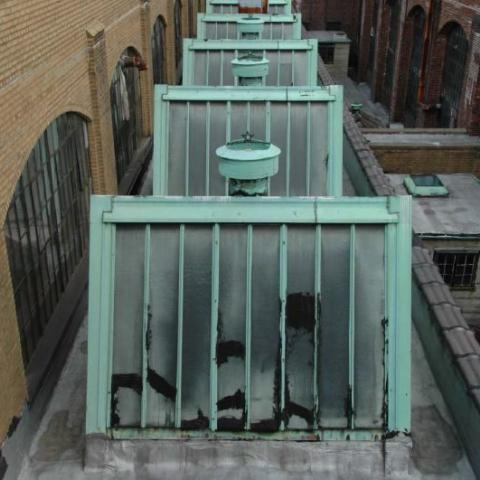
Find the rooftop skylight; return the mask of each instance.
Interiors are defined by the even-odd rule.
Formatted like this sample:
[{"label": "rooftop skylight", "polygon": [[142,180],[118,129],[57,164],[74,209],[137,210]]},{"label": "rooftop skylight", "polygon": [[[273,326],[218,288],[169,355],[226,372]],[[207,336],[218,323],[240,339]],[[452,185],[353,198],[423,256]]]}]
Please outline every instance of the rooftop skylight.
[{"label": "rooftop skylight", "polygon": [[419,197],[427,197],[448,196],[449,192],[437,175],[413,175],[405,177],[404,184],[407,190],[411,195]]}]

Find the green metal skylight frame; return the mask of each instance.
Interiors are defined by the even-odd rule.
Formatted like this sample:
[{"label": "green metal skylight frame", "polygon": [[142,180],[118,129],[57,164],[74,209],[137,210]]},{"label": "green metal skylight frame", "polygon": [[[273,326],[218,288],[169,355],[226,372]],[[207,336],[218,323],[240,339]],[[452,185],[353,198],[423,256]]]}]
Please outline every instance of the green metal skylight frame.
[{"label": "green metal skylight frame", "polygon": [[[198,14],[197,21],[197,38],[200,40],[225,40],[223,39],[236,40],[240,38],[237,32],[237,24],[238,20],[246,17],[246,14]],[[264,29],[260,39],[267,40],[286,40],[293,39],[300,40],[302,37],[302,18],[301,14],[284,15],[254,15],[264,20]]]},{"label": "green metal skylight frame", "polygon": [[404,184],[408,192],[415,197],[445,197],[449,195],[448,189],[444,185],[438,176],[433,174],[427,175],[410,175],[404,178]]},{"label": "green metal skylight frame", "polygon": [[[91,210],[90,266],[88,333],[88,369],[86,435],[105,435],[113,439],[164,439],[209,438],[290,440],[378,440],[401,432],[410,433],[411,387],[411,240],[412,230],[410,197],[370,198],[308,198],[282,199],[265,197],[260,199],[216,198],[182,198],[93,196]],[[309,431],[281,429],[275,433],[268,434],[249,431],[217,432],[217,375],[216,350],[218,317],[217,312],[219,279],[219,240],[226,225],[242,225],[251,230],[263,225],[278,226],[281,235],[280,252],[279,293],[282,307],[279,321],[282,386],[286,383],[285,358],[287,344],[285,339],[286,246],[289,229],[298,226],[311,226],[316,233],[315,245],[319,244],[324,227],[339,225],[350,229],[350,252],[355,251],[356,231],[364,226],[383,227],[385,247],[384,275],[385,281],[385,316],[378,327],[384,331],[384,426],[375,429],[355,427],[355,395],[348,396],[348,428],[319,428]],[[150,275],[154,267],[151,261],[152,237],[155,227],[169,225],[180,229],[179,263],[183,265],[182,232],[191,225],[205,226],[211,229],[212,315],[211,320],[211,370],[205,373],[210,386],[209,422],[204,430],[184,431],[180,422],[182,365],[178,361],[178,349],[183,349],[182,308],[178,313],[177,380],[174,429],[147,428],[148,399],[146,395],[149,346],[157,340],[149,334],[150,304]],[[130,341],[141,343],[141,380],[135,388],[140,397],[141,419],[136,426],[112,428],[112,360],[116,266],[125,257],[119,256],[116,245],[116,229],[128,227],[127,234],[135,225],[144,231],[140,246],[143,263],[143,333]],[[350,391],[354,392],[356,356],[355,344],[356,318],[355,301],[369,301],[355,294],[355,283],[349,282],[349,334],[348,363]],[[247,328],[246,349],[246,407],[249,412],[248,348],[252,332]],[[350,254],[349,279],[356,278],[356,256]],[[179,273],[179,305],[183,305],[183,289],[184,275]],[[316,281],[318,296],[327,287]],[[322,260],[317,257],[315,271],[320,272]],[[315,316],[316,332],[321,320]],[[315,399],[318,386],[313,379]],[[246,250],[251,262],[251,247]],[[283,395],[280,404],[286,404]]]},{"label": "green metal skylight frame", "polygon": [[[274,143],[282,149],[280,176],[272,180],[271,195],[284,196],[304,196],[317,195],[340,196],[343,191],[343,90],[342,86],[276,88],[192,87],[156,86],[155,93],[154,147],[153,160],[153,193],[157,195],[226,195],[228,181],[220,177],[214,155],[215,149],[237,138],[247,131],[254,134],[256,139]],[[302,174],[301,188],[292,188],[292,181]],[[196,120],[197,128],[191,128],[188,119],[192,114]],[[279,118],[278,109],[283,109],[281,129],[276,127]],[[192,176],[195,167],[198,171],[201,165],[203,180],[198,175]],[[324,126],[323,131],[316,131],[312,126],[320,123]],[[203,183],[202,189],[194,189],[193,181]],[[200,105],[205,105],[204,112],[193,114]],[[186,111],[175,113],[172,109],[180,106]],[[201,140],[192,140],[194,135],[201,135]],[[221,187],[217,181],[218,177],[224,182]],[[311,118],[321,118],[316,123]],[[216,135],[216,140],[212,141],[212,135]],[[261,117],[257,112],[261,108]],[[212,127],[214,121],[219,124]],[[322,148],[326,156],[322,156]],[[200,133],[198,125],[202,126]]]},{"label": "green metal skylight frame", "polygon": [[[238,13],[239,0],[207,0],[206,7],[206,14],[234,14]],[[269,14],[292,14],[292,0],[269,0]]]},{"label": "green metal skylight frame", "polygon": [[[187,86],[192,85],[236,85],[236,81],[231,74],[230,60],[249,52],[257,53],[270,60],[270,74],[267,78],[267,85],[278,86],[318,86],[318,43],[317,39],[297,40],[212,40],[206,41],[194,39],[184,39],[183,73],[183,85]],[[200,69],[205,70],[204,81],[199,81],[196,72]],[[286,68],[290,64],[288,79],[285,80],[282,70]],[[298,79],[305,78],[304,82]]]}]

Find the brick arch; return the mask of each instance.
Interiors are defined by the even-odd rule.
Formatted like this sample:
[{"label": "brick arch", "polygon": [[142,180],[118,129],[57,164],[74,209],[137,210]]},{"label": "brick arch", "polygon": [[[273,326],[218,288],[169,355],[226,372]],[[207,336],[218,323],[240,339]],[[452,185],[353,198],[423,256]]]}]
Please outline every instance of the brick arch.
[{"label": "brick arch", "polygon": [[[81,116],[89,125],[92,119],[92,113],[87,109],[79,105],[67,104],[53,109],[45,118],[43,122],[39,123],[34,122],[31,126],[31,132],[29,136],[30,141],[26,142],[18,153],[18,157],[22,160],[11,165],[11,169],[15,170],[14,181],[10,182],[6,188],[8,188],[7,193],[4,198],[9,200],[1,205],[0,216],[0,224],[2,227],[5,222],[6,215],[18,181],[25,167],[30,154],[42,135],[53,122],[57,118],[64,114],[73,113]],[[89,130],[89,137],[91,136]]]}]

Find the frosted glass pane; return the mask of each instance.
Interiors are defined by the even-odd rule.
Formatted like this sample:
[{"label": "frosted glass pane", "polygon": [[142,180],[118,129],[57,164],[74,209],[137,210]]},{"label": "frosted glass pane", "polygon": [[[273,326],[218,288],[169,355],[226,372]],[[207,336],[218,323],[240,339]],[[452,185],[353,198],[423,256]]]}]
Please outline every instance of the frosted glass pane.
[{"label": "frosted glass pane", "polygon": [[151,235],[150,284],[150,310],[149,335],[152,340],[148,352],[148,409],[147,426],[175,427],[176,371],[178,315],[178,286],[179,244],[179,226],[152,226]]},{"label": "frosted glass pane", "polygon": [[356,428],[380,428],[384,425],[382,416],[384,396],[384,334],[383,323],[385,316],[385,275],[384,226],[365,226],[357,227],[356,240],[356,295],[355,314],[356,318],[355,361],[355,398]]},{"label": "frosted glass pane", "polygon": [[251,428],[255,431],[274,431],[278,429],[280,420],[280,409],[279,402],[280,398],[279,331],[280,318],[279,305],[279,267],[278,263],[279,249],[279,229],[274,227],[255,227],[253,243],[252,316],[252,358],[251,381]]},{"label": "frosted glass pane", "polygon": [[185,177],[186,171],[185,166],[187,159],[186,143],[185,139],[186,135],[187,104],[183,102],[172,102],[170,105],[170,116],[169,123],[170,127],[168,165],[168,180],[167,193],[170,195],[185,195]]},{"label": "frosted glass pane", "polygon": [[289,227],[288,234],[288,278],[286,319],[287,331],[287,349],[286,353],[287,369],[286,415],[289,429],[313,429],[313,408],[313,370],[314,348],[315,314],[317,303],[315,296],[315,229],[310,226]]},{"label": "frosted glass pane", "polygon": [[142,389],[142,358],[144,262],[144,251],[145,225],[117,226],[116,239],[116,250],[114,312],[113,352],[112,375],[111,423],[112,427],[140,426],[140,404]]},{"label": "frosted glass pane", "polygon": [[208,429],[209,406],[210,350],[211,300],[211,249],[212,229],[208,226],[187,226],[185,236],[184,300],[183,372],[182,385],[182,429]]},{"label": "frosted glass pane", "polygon": [[230,226],[221,228],[220,245],[220,295],[218,317],[218,333],[217,354],[218,376],[218,430],[243,430],[245,425],[245,359],[246,277],[247,251],[247,229],[243,226]]},{"label": "frosted glass pane", "polygon": [[319,380],[320,424],[324,428],[345,428],[347,424],[346,410],[345,405],[349,397],[348,372],[349,306],[349,260],[350,230],[349,226],[330,226],[322,228],[322,260],[320,336],[319,363],[320,367]]}]

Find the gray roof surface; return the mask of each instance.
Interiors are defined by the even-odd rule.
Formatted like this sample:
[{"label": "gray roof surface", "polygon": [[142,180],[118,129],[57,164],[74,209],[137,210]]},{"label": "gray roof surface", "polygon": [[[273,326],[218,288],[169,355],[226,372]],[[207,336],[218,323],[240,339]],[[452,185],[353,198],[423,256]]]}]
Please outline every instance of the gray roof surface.
[{"label": "gray roof surface", "polygon": [[[480,236],[480,184],[476,177],[470,174],[439,174],[438,176],[449,191],[449,197],[418,197],[414,198],[413,224],[415,233],[424,236],[453,236],[464,235]],[[397,194],[403,195],[408,194],[403,184],[406,174],[389,174],[388,176]]]},{"label": "gray roof surface", "polygon": [[388,133],[384,132],[380,133],[365,133],[365,136],[371,145],[376,146],[384,145],[389,146],[397,146],[432,147],[444,148],[453,147],[476,147],[480,148],[480,137],[473,137],[466,134],[452,133],[447,134],[443,133],[436,133],[424,132],[414,133],[408,132],[402,132]]}]

